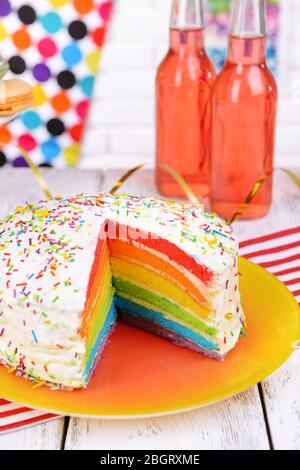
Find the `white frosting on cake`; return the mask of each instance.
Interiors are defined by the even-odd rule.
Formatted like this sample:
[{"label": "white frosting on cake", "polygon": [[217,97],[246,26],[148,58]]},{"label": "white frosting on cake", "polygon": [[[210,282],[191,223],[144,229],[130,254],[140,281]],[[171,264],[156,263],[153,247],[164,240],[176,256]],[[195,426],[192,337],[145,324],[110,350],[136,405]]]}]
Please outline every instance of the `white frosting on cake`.
[{"label": "white frosting on cake", "polygon": [[[99,234],[103,234],[104,222],[111,221],[152,233],[171,242],[213,273],[211,284],[203,287],[219,316],[217,320],[223,335],[218,340],[221,354],[227,352],[237,341],[241,326],[242,310],[238,317],[235,310],[240,307],[237,272],[237,259],[238,243],[230,227],[216,215],[208,214],[190,204],[183,205],[149,197],[141,197],[103,193],[96,196],[79,196],[69,199],[58,199],[18,208],[0,223],[0,360],[15,367],[18,362],[17,357],[21,349],[24,356],[24,371],[32,370],[31,375],[50,382],[76,387],[84,385],[84,360],[85,344],[78,334],[85,305],[89,278]],[[224,344],[223,331],[233,332]],[[224,320],[224,312],[232,313],[233,319]],[[14,362],[13,357],[16,347],[20,348]],[[109,226],[109,230],[114,230],[114,226]],[[224,288],[227,292],[224,298]]]}]

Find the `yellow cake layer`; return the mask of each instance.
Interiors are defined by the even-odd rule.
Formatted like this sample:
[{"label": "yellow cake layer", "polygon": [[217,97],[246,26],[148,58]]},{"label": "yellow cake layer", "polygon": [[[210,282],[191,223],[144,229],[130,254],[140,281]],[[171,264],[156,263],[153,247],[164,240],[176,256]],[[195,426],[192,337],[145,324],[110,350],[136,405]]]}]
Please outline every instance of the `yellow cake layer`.
[{"label": "yellow cake layer", "polygon": [[127,280],[151,291],[160,296],[164,297],[170,301],[189,310],[198,316],[203,318],[207,318],[210,312],[210,311],[198,303],[185,291],[161,275],[139,265],[117,258],[111,257],[110,259],[113,276]]},{"label": "yellow cake layer", "polygon": [[209,306],[204,296],[196,285],[185,273],[185,268],[175,265],[177,264],[161,257],[159,252],[155,253],[151,252],[143,247],[137,247],[130,243],[123,240],[109,240],[109,248],[112,258],[119,258],[146,267],[152,271],[159,273],[164,272],[163,276],[186,291],[198,302],[209,308]]},{"label": "yellow cake layer", "polygon": [[[107,297],[108,293],[111,289],[112,283],[112,275],[110,266],[107,260],[106,265],[104,270],[101,270],[102,276],[101,283],[99,287],[98,295],[93,306],[89,320],[89,323],[87,331],[87,338],[88,342],[93,335],[97,335],[99,333],[95,329],[95,325],[97,321],[99,321],[98,317],[101,310],[102,305]],[[105,315],[108,312],[104,312]]]}]

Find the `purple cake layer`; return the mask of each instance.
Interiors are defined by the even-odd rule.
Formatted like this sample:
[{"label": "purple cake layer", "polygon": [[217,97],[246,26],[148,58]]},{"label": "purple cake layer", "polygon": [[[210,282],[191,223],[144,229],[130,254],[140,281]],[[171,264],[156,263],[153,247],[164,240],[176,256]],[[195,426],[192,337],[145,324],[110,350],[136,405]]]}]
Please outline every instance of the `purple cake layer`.
[{"label": "purple cake layer", "polygon": [[95,359],[92,366],[89,371],[88,376],[88,383],[92,377],[103,354],[111,339],[111,337],[115,329],[116,325],[116,323],[114,323],[110,328],[106,337],[102,342],[98,350],[97,349],[97,354],[95,355]]},{"label": "purple cake layer", "polygon": [[206,350],[200,346],[193,342],[188,339],[184,338],[169,330],[151,322],[141,318],[131,315],[124,311],[118,310],[118,316],[119,320],[126,324],[142,329],[148,332],[162,337],[167,339],[176,345],[181,347],[188,348],[207,357],[221,361],[225,360],[225,355],[222,355],[214,351],[210,351]]}]

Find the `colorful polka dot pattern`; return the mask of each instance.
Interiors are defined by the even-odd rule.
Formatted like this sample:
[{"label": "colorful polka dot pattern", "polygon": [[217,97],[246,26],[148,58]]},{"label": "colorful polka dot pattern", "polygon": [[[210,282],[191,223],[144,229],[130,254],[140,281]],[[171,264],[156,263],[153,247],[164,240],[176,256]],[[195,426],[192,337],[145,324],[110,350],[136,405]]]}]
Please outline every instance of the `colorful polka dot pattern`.
[{"label": "colorful polka dot pattern", "polygon": [[10,162],[14,167],[26,166],[25,160],[16,150],[15,143],[27,151],[35,163],[42,166],[66,167],[77,165],[80,153],[80,142],[83,134],[84,124],[92,94],[100,57],[100,50],[104,42],[106,29],[112,10],[113,0],[19,0],[0,0],[0,53],[8,63],[12,75],[23,79],[33,85],[34,108],[23,112],[20,117],[6,126],[0,127],[0,167]]}]

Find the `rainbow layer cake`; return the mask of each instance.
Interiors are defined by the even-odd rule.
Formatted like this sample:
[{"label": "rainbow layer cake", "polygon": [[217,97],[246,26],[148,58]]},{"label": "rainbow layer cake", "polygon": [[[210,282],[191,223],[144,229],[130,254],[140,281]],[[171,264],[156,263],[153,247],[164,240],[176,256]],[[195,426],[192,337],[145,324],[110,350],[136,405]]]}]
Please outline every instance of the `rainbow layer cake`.
[{"label": "rainbow layer cake", "polygon": [[81,388],[86,386],[114,328],[117,319],[159,335],[181,346],[187,347],[216,359],[223,359],[237,342],[244,324],[244,316],[240,301],[238,266],[238,243],[230,227],[215,215],[208,214],[190,204],[173,203],[156,198],[103,194],[93,196],[82,195],[68,199],[58,199],[18,208],[0,222],[0,363],[37,383],[45,383],[54,388]]}]

